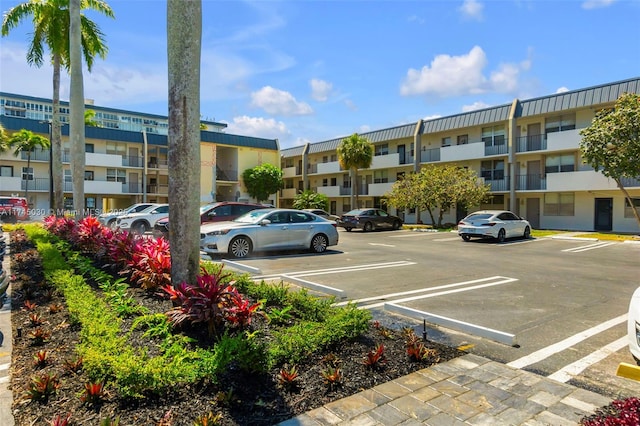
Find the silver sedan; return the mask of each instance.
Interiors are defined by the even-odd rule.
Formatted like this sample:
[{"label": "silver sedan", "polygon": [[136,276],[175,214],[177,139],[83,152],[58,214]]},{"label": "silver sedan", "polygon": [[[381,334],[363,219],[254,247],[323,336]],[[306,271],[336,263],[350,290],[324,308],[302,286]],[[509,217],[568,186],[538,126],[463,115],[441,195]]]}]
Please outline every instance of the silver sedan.
[{"label": "silver sedan", "polygon": [[227,253],[238,258],[246,257],[255,251],[266,251],[296,249],[309,249],[317,254],[326,251],[327,247],[338,244],[337,223],[308,212],[291,209],[259,209],[247,213],[232,221],[207,224],[201,226],[200,246],[202,251],[210,255]]}]

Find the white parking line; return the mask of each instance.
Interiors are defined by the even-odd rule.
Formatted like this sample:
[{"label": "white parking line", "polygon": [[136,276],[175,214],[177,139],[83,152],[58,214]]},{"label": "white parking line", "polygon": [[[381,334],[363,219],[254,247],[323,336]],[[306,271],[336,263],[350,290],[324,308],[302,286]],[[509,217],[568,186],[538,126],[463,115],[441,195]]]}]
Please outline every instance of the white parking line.
[{"label": "white parking line", "polygon": [[[367,264],[330,268],[311,270],[307,270],[291,272],[288,272],[287,275],[292,276],[301,276],[318,275],[345,272],[356,271],[389,267],[413,265],[416,262],[400,261],[394,261],[392,262]],[[273,275],[256,276],[252,278],[258,279],[261,278],[277,277],[282,274],[271,274]]]},{"label": "white parking line", "polygon": [[396,247],[395,245],[379,243],[369,243],[369,245],[376,246],[392,247]]},{"label": "white parking line", "polygon": [[506,365],[516,368],[522,368],[526,366],[534,364],[551,356],[601,332],[626,321],[627,317],[627,313],[607,321],[569,337],[561,341],[541,349],[521,358],[514,360]]},{"label": "white parking line", "polygon": [[575,362],[568,365],[548,376],[548,378],[564,383],[576,376],[590,366],[598,362],[626,346],[628,344],[628,340],[627,336],[624,336]]},{"label": "white parking line", "polygon": [[384,299],[387,300],[395,297],[404,296],[412,294],[423,293],[446,289],[456,287],[488,281],[492,281],[503,277],[496,276],[486,278],[449,284],[427,288],[423,288],[402,292],[391,293],[359,299],[357,299],[339,303],[338,306],[353,303],[359,304],[360,303]]},{"label": "white parking line", "polygon": [[562,250],[564,252],[570,252],[574,253],[601,248],[615,244],[617,243],[613,242],[598,242],[596,243],[590,244],[585,246],[581,246],[573,248]]},{"label": "white parking line", "polygon": [[461,240],[461,238],[459,237],[450,237],[446,238],[439,238],[432,240],[435,241],[448,241]]}]

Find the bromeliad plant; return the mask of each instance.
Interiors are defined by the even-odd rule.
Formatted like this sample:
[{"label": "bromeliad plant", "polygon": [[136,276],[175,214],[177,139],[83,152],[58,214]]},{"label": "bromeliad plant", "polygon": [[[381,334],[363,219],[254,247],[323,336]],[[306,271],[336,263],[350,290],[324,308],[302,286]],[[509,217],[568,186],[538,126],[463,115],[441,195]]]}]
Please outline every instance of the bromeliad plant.
[{"label": "bromeliad plant", "polygon": [[34,365],[38,368],[42,368],[49,364],[49,352],[46,350],[39,350],[34,356]]},{"label": "bromeliad plant", "polygon": [[294,364],[290,368],[286,365],[281,368],[277,376],[278,385],[291,391],[296,386],[296,382],[295,382],[299,375],[297,368]]},{"label": "bromeliad plant", "polygon": [[196,277],[198,282],[194,285],[184,282],[175,287],[166,284],[163,289],[168,295],[176,307],[166,313],[173,325],[179,325],[185,322],[192,324],[205,323],[210,336],[215,336],[225,321],[235,327],[243,327],[251,323],[251,316],[259,309],[259,304],[251,305],[248,301],[244,300],[233,284],[228,282],[229,274],[223,272],[222,268],[210,273],[202,267],[202,274]]},{"label": "bromeliad plant", "polygon": [[31,400],[46,403],[50,397],[59,389],[60,385],[59,378],[54,374],[45,373],[41,375],[32,377],[30,384],[29,384],[25,393],[25,398]]},{"label": "bromeliad plant", "polygon": [[380,368],[382,364],[386,364],[387,360],[384,353],[385,348],[383,344],[378,344],[375,349],[368,352],[365,357],[363,361],[366,367],[373,370]]},{"label": "bromeliad plant", "polygon": [[104,392],[104,382],[99,382],[95,383],[91,382],[89,383],[85,383],[84,387],[85,387],[84,393],[82,394],[81,399],[82,403],[87,403],[93,405],[97,404],[102,401],[105,395]]}]

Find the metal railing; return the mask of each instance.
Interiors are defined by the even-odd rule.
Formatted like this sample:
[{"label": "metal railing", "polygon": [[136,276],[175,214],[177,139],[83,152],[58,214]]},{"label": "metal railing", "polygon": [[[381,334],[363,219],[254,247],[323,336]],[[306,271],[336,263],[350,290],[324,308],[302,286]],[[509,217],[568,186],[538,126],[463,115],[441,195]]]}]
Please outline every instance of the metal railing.
[{"label": "metal railing", "polygon": [[542,150],[547,150],[547,140],[545,134],[540,134],[538,135],[531,135],[518,137],[516,141],[516,152],[526,152]]},{"label": "metal railing", "polygon": [[421,151],[420,154],[420,161],[424,163],[425,162],[435,162],[440,161],[440,148],[432,148],[434,149],[429,149]]},{"label": "metal railing", "polygon": [[516,190],[546,190],[546,178],[541,174],[529,174],[525,175],[516,175]]}]

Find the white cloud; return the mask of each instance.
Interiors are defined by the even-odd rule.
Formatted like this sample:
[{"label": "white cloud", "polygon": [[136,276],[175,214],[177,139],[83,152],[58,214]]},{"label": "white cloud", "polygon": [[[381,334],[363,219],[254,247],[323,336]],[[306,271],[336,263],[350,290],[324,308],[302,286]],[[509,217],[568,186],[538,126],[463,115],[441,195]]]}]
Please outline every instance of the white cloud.
[{"label": "white cloud", "polygon": [[312,98],[318,101],[322,102],[326,101],[333,88],[332,84],[323,80],[317,79],[312,79],[310,82],[312,93]]},{"label": "white cloud", "polygon": [[588,10],[608,7],[613,4],[616,0],[587,0],[582,3],[581,7],[584,9]]},{"label": "white cloud", "polygon": [[422,119],[426,121],[436,119],[442,117],[441,115],[437,114],[434,115],[426,116]]},{"label": "white cloud", "polygon": [[480,101],[477,101],[470,105],[465,105],[461,108],[463,112],[468,112],[482,109],[490,107],[490,105]]},{"label": "white cloud", "polygon": [[463,95],[476,95],[492,91],[503,93],[513,93],[517,91],[521,72],[527,70],[531,67],[531,59],[524,60],[519,63],[503,63],[495,70],[491,72],[488,79],[483,73],[483,69],[487,66],[488,62],[485,52],[478,46],[474,46],[467,55],[453,56],[444,54],[436,56],[429,65],[424,65],[421,70],[409,69],[400,88],[401,95],[405,96],[430,94],[443,97],[447,97]]},{"label": "white cloud", "polygon": [[251,94],[251,106],[261,108],[268,113],[274,115],[284,115],[288,116],[295,115],[306,115],[314,113],[312,107],[306,103],[297,101],[294,96],[288,92],[277,89],[270,86],[266,86],[261,89]]},{"label": "white cloud", "polygon": [[350,99],[345,99],[344,102],[345,106],[349,109],[353,111],[357,111],[358,109],[357,105]]},{"label": "white cloud", "polygon": [[566,88],[568,87],[563,86],[559,88],[558,88],[555,93],[559,94],[560,93],[568,92],[570,89]]},{"label": "white cloud", "polygon": [[281,121],[277,121],[271,118],[255,117],[251,117],[245,115],[241,116],[233,117],[233,122],[227,124],[226,132],[232,134],[257,137],[271,139],[281,139],[290,137],[290,133],[285,124]]},{"label": "white cloud", "polygon": [[463,4],[457,9],[460,11],[464,18],[473,20],[482,21],[483,19],[483,13],[484,5],[475,0],[464,0]]}]

